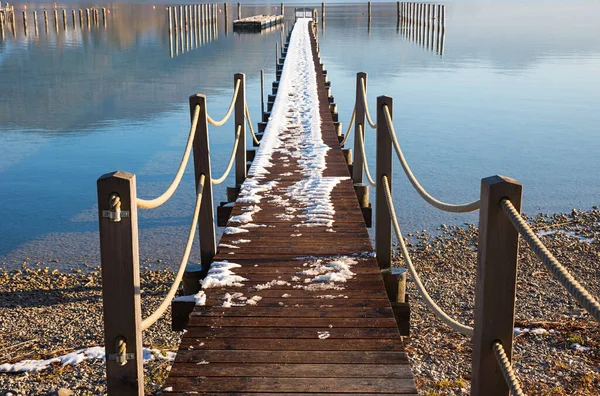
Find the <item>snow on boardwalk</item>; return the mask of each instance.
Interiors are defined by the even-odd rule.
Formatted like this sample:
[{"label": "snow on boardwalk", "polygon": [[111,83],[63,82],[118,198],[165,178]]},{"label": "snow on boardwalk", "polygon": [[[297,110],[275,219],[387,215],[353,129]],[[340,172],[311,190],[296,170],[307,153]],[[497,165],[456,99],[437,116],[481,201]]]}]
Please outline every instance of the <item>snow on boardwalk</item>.
[{"label": "snow on boardwalk", "polygon": [[368,235],[332,121],[309,20],[300,19],[294,27],[273,109],[260,146],[218,248],[218,253],[200,292],[188,300],[197,301],[165,387],[165,394],[216,393],[257,393],[416,394],[414,382]]}]

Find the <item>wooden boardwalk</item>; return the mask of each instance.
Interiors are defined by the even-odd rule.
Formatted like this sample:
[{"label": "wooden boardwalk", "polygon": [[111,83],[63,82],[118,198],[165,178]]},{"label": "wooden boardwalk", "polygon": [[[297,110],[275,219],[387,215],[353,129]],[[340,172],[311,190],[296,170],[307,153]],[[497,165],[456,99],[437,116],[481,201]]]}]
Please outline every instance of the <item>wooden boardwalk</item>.
[{"label": "wooden boardwalk", "polygon": [[[251,171],[233,208],[229,231],[246,230],[239,233],[224,233],[214,260],[215,272],[244,278],[230,278],[232,286],[205,288],[206,304],[194,308],[165,388],[165,394],[265,394],[269,393],[306,394],[417,394],[407,357],[387,295],[348,170],[333,123],[314,36],[306,21],[299,20],[291,36],[305,34],[311,43],[311,66],[315,70],[322,145],[325,166],[318,175],[307,175],[312,171],[311,162],[323,159],[306,157],[302,146],[288,152],[280,147],[269,154],[268,173]],[[262,142],[269,140],[269,133],[278,133],[283,146],[286,141],[294,143],[302,131],[301,121],[306,115],[306,110],[286,108],[285,118],[290,122],[278,130],[267,126]],[[295,94],[304,99],[303,87],[295,86]],[[303,194],[317,198],[317,204],[301,198]],[[265,149],[261,143],[255,164]],[[284,71],[282,80],[297,70]],[[259,190],[260,202],[251,202]],[[239,221],[250,213],[251,222]],[[273,111],[283,110],[276,102]],[[219,263],[225,270],[221,272],[217,268]]]}]

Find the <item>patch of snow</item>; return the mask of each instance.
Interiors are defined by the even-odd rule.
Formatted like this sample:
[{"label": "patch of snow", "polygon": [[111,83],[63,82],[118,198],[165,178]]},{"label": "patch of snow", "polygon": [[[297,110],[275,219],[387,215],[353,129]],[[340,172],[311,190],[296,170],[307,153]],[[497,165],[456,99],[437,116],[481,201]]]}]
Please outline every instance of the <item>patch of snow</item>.
[{"label": "patch of snow", "polygon": [[[12,373],[35,372],[45,370],[53,364],[58,363],[64,366],[69,365],[76,365],[86,360],[97,359],[105,360],[105,348],[101,346],[97,346],[78,350],[58,357],[42,360],[23,360],[13,364],[7,363],[0,365],[0,372]],[[176,354],[173,352],[168,352],[164,353],[160,350],[143,348],[142,353],[144,362],[157,359],[174,360]]]},{"label": "patch of snow", "polygon": [[242,265],[225,261],[216,261],[212,263],[207,275],[200,283],[203,289],[232,286],[241,287],[243,281],[247,281],[247,279],[237,275],[230,270],[233,268],[238,268]]},{"label": "patch of snow", "polygon": [[592,348],[583,346],[577,343],[574,343],[570,345],[570,349],[580,352],[583,352],[588,351]]},{"label": "patch of snow", "polygon": [[239,249],[239,246],[229,245],[230,244],[219,243],[218,247],[230,248],[235,249]]},{"label": "patch of snow", "polygon": [[197,294],[191,295],[180,296],[173,299],[173,301],[190,302],[194,302],[196,306],[204,306],[206,302],[206,295],[204,291],[200,290]]},{"label": "patch of snow", "polygon": [[248,230],[243,228],[237,227],[226,227],[223,232],[225,234],[232,234],[245,233],[250,231]]},{"label": "patch of snow", "polygon": [[255,291],[256,290],[262,290],[271,288],[271,287],[276,285],[281,286],[288,286],[291,284],[288,282],[284,281],[275,279],[267,283],[254,286]]},{"label": "patch of snow", "polygon": [[322,340],[330,337],[330,332],[328,331],[318,331],[317,334],[318,338]]}]

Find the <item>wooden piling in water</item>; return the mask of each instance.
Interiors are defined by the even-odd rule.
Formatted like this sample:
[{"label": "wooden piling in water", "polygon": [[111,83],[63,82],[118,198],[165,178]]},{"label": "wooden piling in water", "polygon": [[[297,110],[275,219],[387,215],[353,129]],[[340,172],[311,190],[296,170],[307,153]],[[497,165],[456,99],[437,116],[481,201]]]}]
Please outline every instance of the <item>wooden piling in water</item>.
[{"label": "wooden piling in water", "polygon": [[28,32],[27,29],[27,17],[25,9],[23,12],[23,21],[24,29],[24,33],[26,36]]},{"label": "wooden piling in water", "polygon": [[67,18],[67,14],[66,9],[64,9],[62,10],[63,22],[63,29],[66,31],[68,27]]},{"label": "wooden piling in water", "polygon": [[81,9],[77,10],[79,11],[79,18],[80,28],[83,28],[83,10]]},{"label": "wooden piling in water", "polygon": [[37,12],[35,11],[33,11],[33,17],[34,25],[35,35],[37,36],[39,32],[38,31],[38,25]]},{"label": "wooden piling in water", "polygon": [[48,31],[48,19],[47,10],[44,9],[44,16],[45,26],[45,30]]},{"label": "wooden piling in water", "polygon": [[58,13],[56,9],[54,9],[54,16],[55,28],[57,32],[59,28],[58,21]]},{"label": "wooden piling in water", "polygon": [[242,19],[241,9],[241,5],[238,1],[237,6],[237,12],[238,12],[237,14],[238,18],[236,19]]},{"label": "wooden piling in water", "polygon": [[372,13],[372,4],[369,0],[368,5],[368,18],[371,19]]},{"label": "wooden piling in water", "polygon": [[90,11],[88,7],[86,10],[86,21],[88,29],[90,28],[90,22],[91,24],[90,17]]},{"label": "wooden piling in water", "polygon": [[102,9],[103,15],[103,24],[106,28],[107,20],[107,12],[106,8],[104,8]]}]

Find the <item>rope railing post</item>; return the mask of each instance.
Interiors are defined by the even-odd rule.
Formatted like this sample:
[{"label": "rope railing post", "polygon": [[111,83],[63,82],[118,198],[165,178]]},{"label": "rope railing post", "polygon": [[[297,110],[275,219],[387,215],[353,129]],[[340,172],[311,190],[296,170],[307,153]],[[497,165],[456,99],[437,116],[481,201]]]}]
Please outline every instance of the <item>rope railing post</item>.
[{"label": "rope railing post", "polygon": [[264,103],[264,69],[261,69],[260,75],[261,77],[261,114],[264,114],[265,110]]},{"label": "rope railing post", "polygon": [[235,177],[236,183],[236,187],[242,184],[246,178],[246,133],[245,110],[246,103],[245,86],[245,74],[241,73],[234,74],[234,87],[239,82],[239,91],[236,99],[235,100],[235,119],[234,132],[237,136],[238,127],[240,130],[240,135],[237,143],[236,160],[236,173]]},{"label": "rope railing post", "polygon": [[106,362],[107,394],[143,396],[144,390],[141,326],[141,314],[138,233],[135,175],[118,171],[101,176],[97,182],[102,284],[103,307]]},{"label": "rope railing post", "polygon": [[498,340],[504,348],[509,363],[511,359],[513,341],[515,300],[519,235],[502,209],[501,202],[503,198],[509,198],[520,213],[522,186],[514,180],[500,176],[492,176],[482,180],[481,184],[479,230],[478,257],[474,320],[471,394],[475,396],[509,396],[509,388],[500,369],[492,345]]},{"label": "rope railing post", "polygon": [[360,132],[360,127],[363,126],[363,130],[364,132],[365,110],[362,85],[363,79],[366,85],[367,73],[363,72],[357,73],[356,84],[355,109],[354,126],[354,151],[352,179],[355,184],[363,184],[363,160],[362,153],[360,149],[361,139]]},{"label": "rope railing post", "polygon": [[[199,94],[191,96],[189,100],[191,117],[193,118],[196,106],[200,106],[200,112],[197,124],[193,146],[195,182],[197,191],[203,174],[205,178],[208,181],[212,180],[211,175],[210,155],[208,131],[207,108],[206,96]],[[205,274],[208,270],[216,252],[216,243],[213,202],[212,186],[212,182],[205,182],[202,192],[202,200],[198,218],[200,253],[202,272]],[[200,287],[198,283],[198,289],[194,293],[198,291]]]},{"label": "rope railing post", "polygon": [[[391,214],[387,204],[385,187],[381,181],[383,176],[387,176],[390,183],[390,191],[391,189],[392,159],[392,145],[389,131],[388,130],[389,126],[384,115],[384,107],[386,106],[392,114],[392,97],[381,96],[377,98],[377,113],[376,164],[376,225],[375,233],[377,262],[380,269],[387,269],[391,267],[392,251],[392,235]],[[358,167],[355,163],[354,168]],[[362,173],[362,165],[360,170]]]}]

